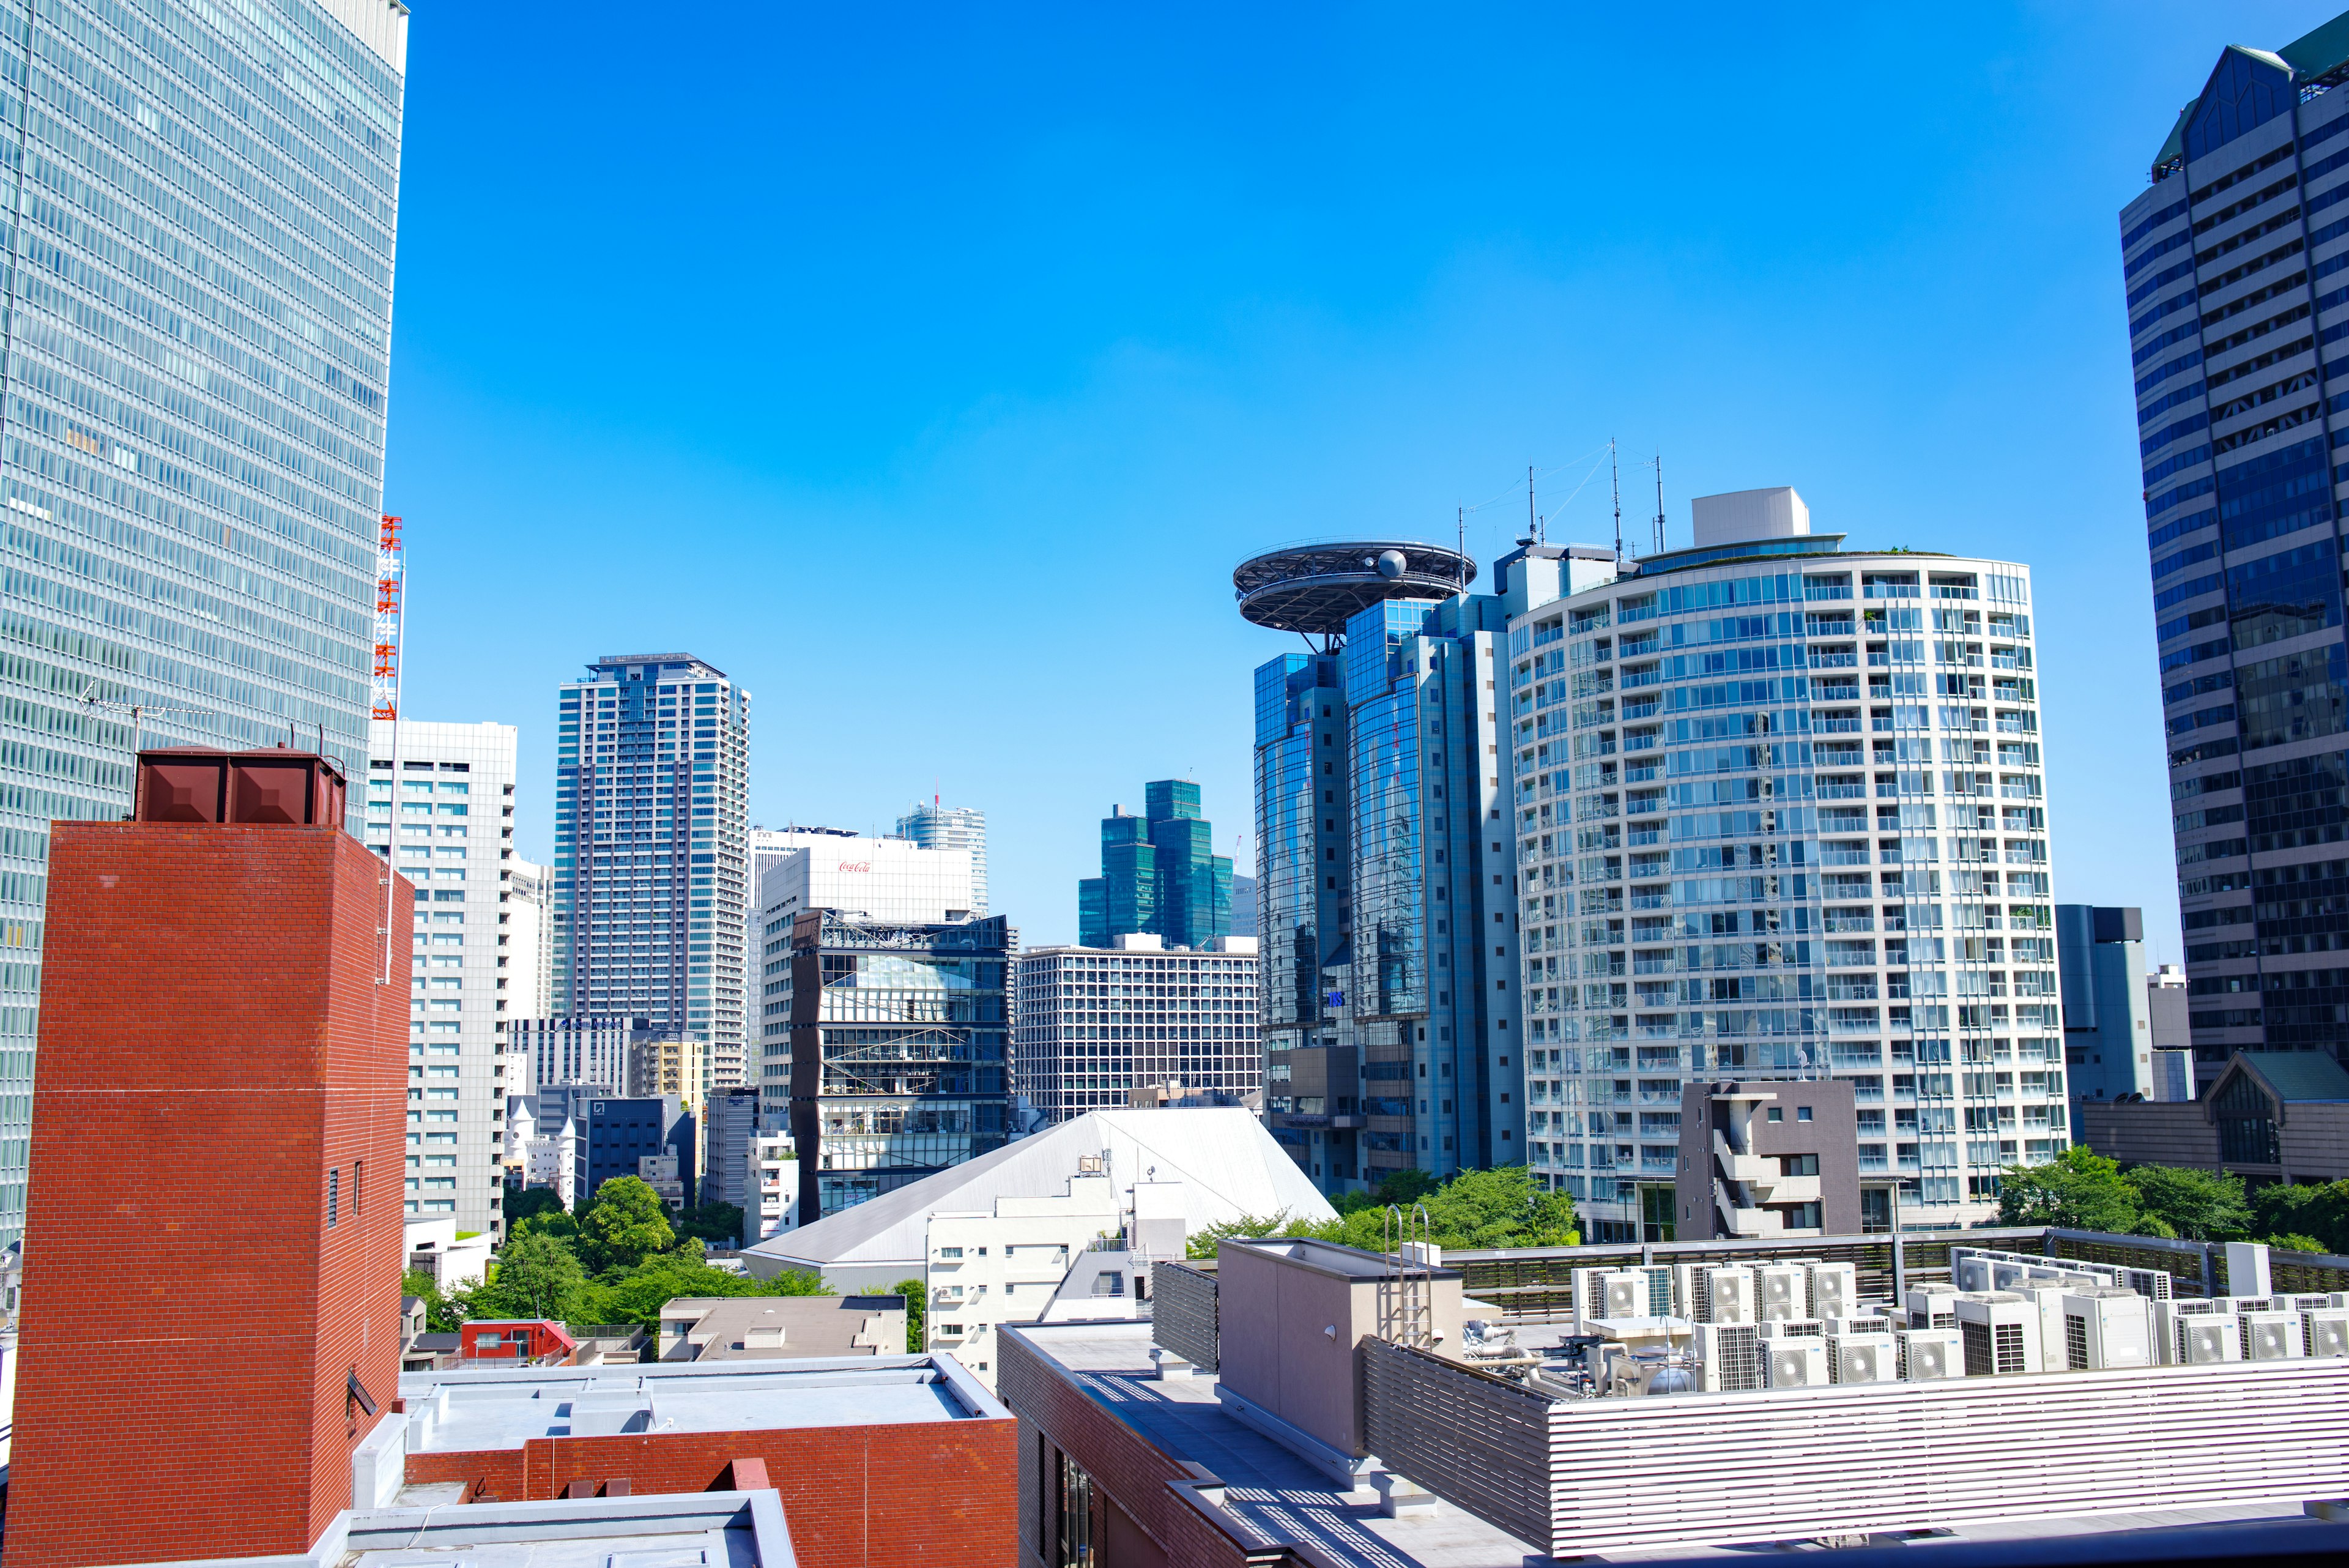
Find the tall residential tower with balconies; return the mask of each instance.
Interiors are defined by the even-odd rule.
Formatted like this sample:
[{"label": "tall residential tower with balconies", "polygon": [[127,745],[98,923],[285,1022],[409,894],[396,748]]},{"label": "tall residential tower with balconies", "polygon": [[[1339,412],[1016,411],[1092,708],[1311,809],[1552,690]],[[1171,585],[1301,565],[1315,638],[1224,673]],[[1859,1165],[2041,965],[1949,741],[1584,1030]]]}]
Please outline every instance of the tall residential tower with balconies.
[{"label": "tall residential tower with balconies", "polygon": [[746,921],[750,897],[746,786],[749,694],[716,668],[686,653],[605,657],[560,691],[558,703],[553,1007],[564,1014],[647,1016],[655,1029],[688,1032],[709,1042],[713,1087],[743,1085]]},{"label": "tall residential tower with balconies", "polygon": [[[1916,553],[1843,552],[1841,535],[1814,535],[1799,496],[1779,488],[1696,501],[1694,546],[1626,564],[1626,575],[1513,615],[1507,657],[1531,1165],[1552,1188],[1572,1193],[1599,1240],[1672,1240],[1683,1086],[1693,1079],[1837,1078],[1853,1085],[1862,1178],[1899,1184],[1906,1223],[1965,1224],[1992,1213],[2002,1168],[2052,1158],[2069,1139],[2028,571],[2019,565]],[[1811,1228],[1792,1213],[1768,1221],[1794,1234]]]},{"label": "tall residential tower with balconies", "polygon": [[2336,450],[2349,425],[2349,13],[2277,51],[2229,46],[2154,159],[2149,187],[2121,211],[2120,227],[2162,684],[2194,1055],[2205,1088],[2235,1050],[2349,1050],[2349,862],[2341,845],[2349,825],[2349,649],[2344,649],[2339,485],[2349,474]]}]

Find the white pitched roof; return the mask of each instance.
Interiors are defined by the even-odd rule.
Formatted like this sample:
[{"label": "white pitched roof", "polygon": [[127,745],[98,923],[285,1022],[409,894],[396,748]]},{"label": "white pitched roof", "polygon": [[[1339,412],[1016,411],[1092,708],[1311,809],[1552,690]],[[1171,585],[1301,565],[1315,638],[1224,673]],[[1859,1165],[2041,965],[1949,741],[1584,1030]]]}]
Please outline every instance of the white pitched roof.
[{"label": "white pitched roof", "polygon": [[1316,1220],[1334,1218],[1334,1210],[1250,1111],[1238,1107],[1104,1110],[1089,1113],[746,1250],[752,1272],[765,1273],[755,1260],[796,1269],[902,1267],[916,1274],[926,1265],[926,1222],[935,1210],[993,1212],[997,1197],[1060,1197],[1082,1157],[1107,1154],[1112,1182],[1124,1202],[1136,1180],[1181,1181],[1190,1231],[1247,1215],[1268,1217],[1279,1211]]}]

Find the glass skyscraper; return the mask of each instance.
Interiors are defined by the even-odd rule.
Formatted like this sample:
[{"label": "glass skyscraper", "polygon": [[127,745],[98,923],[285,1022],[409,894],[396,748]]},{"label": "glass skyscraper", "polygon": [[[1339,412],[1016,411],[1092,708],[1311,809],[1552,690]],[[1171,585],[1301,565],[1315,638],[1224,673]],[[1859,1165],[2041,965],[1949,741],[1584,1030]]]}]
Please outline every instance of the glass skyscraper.
[{"label": "glass skyscraper", "polygon": [[8,700],[0,709],[0,1243],[21,1231],[49,821],[108,818],[128,811],[132,743],[322,744],[348,768],[356,815],[366,763],[408,8],[380,0],[103,0],[35,8],[4,0],[6,58],[0,96],[8,121],[5,324],[0,324],[0,516],[9,557],[0,590]]},{"label": "glass skyscraper", "polygon": [[1280,655],[1257,669],[1255,685],[1260,1031],[1264,1039],[1268,1127],[1300,1168],[1328,1192],[1359,1190],[1401,1170],[1454,1171],[1524,1162],[1520,1012],[1516,1004],[1515,870],[1496,682],[1510,599],[1464,592],[1475,566],[1454,551],[1414,543],[1363,542],[1278,550],[1244,563],[1234,576],[1243,615],[1260,625],[1319,638],[1319,650]]},{"label": "glass skyscraper", "polygon": [[2349,476],[2335,446],[2349,436],[2349,14],[2279,50],[2228,47],[2153,161],[2149,188],[2121,210],[2120,229],[2141,450],[2195,1066],[2206,1089],[2235,1050],[2349,1050],[2349,863],[2341,846],[2349,823],[2349,649],[2344,649],[2339,487]]},{"label": "glass skyscraper", "polygon": [[687,653],[606,656],[559,691],[557,735],[554,1007],[571,1015],[619,1014],[647,1017],[656,1030],[679,1030],[709,1042],[713,1088],[744,1084],[744,994],[748,898],[747,732],[750,696],[718,669]]},{"label": "glass skyscraper", "polygon": [[1232,859],[1213,854],[1213,826],[1201,816],[1201,788],[1191,781],[1168,780],[1145,784],[1145,815],[1136,818],[1117,809],[1101,824],[1102,876],[1079,883],[1079,946],[1105,949],[1115,936],[1143,933],[1159,935],[1166,946],[1203,950],[1216,939],[1231,934]]}]

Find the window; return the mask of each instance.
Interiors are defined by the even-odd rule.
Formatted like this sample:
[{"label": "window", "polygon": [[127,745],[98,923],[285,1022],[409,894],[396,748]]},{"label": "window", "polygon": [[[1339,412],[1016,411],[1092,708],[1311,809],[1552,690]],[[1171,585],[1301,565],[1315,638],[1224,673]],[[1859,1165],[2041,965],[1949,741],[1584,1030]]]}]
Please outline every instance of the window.
[{"label": "window", "polygon": [[1797,1107],[1796,1118],[1798,1122],[1810,1122],[1814,1119],[1812,1108],[1807,1106]]},{"label": "window", "polygon": [[339,1168],[329,1170],[327,1174],[326,1223],[328,1230],[334,1229],[338,1220],[339,1197]]},{"label": "window", "polygon": [[1767,1121],[1771,1123],[1781,1123],[1784,1119],[1784,1113],[1781,1107],[1772,1106],[1767,1108],[1766,1115]]}]

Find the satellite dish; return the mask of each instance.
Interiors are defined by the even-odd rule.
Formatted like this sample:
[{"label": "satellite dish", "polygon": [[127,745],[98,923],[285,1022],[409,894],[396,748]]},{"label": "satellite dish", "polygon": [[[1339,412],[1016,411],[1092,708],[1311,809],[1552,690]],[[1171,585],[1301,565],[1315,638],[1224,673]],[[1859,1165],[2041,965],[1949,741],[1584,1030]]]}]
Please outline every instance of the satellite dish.
[{"label": "satellite dish", "polygon": [[1391,580],[1399,579],[1406,569],[1407,562],[1405,556],[1401,550],[1392,548],[1380,553],[1373,564],[1381,576]]}]

